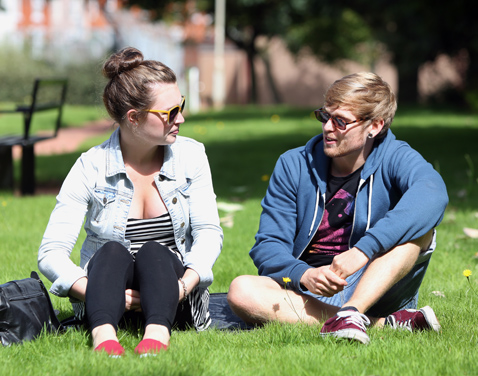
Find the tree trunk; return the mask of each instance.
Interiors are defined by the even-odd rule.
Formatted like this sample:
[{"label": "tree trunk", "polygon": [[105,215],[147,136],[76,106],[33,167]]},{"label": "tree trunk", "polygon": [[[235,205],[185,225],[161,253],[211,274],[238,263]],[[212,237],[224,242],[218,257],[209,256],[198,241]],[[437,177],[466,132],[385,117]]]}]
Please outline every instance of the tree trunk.
[{"label": "tree trunk", "polygon": [[279,91],[276,86],[274,78],[272,74],[270,63],[269,56],[267,52],[264,52],[260,55],[263,61],[265,66],[266,76],[268,80],[269,86],[272,92],[274,104],[278,104],[282,103],[282,99]]},{"label": "tree trunk", "polygon": [[249,94],[249,98],[248,102],[252,104],[257,104],[257,84],[254,60],[257,54],[253,45],[254,41],[252,43],[246,50],[248,64],[250,80]]},{"label": "tree trunk", "polygon": [[118,23],[113,15],[107,10],[106,5],[106,1],[100,1],[100,9],[102,12],[105,18],[112,28],[113,30],[113,44],[111,47],[111,49],[113,53],[118,52],[122,45],[122,41]]}]

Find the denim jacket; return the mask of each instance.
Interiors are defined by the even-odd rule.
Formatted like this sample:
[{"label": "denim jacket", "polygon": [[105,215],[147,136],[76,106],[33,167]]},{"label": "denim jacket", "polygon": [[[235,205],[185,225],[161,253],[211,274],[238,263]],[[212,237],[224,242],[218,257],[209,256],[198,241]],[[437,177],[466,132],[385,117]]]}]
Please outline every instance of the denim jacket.
[{"label": "denim jacket", "polygon": [[[108,140],[84,153],[78,159],[67,176],[57,197],[57,203],[52,213],[39,250],[38,259],[39,270],[52,282],[50,291],[57,296],[67,296],[72,285],[79,279],[86,276],[86,265],[95,252],[108,241],[117,241],[129,249],[131,244],[125,237],[126,224],[134,190],[133,184],[127,175],[120,146],[120,130],[116,129]],[[223,235],[220,225],[209,166],[204,146],[193,139],[179,136],[174,144],[165,146],[164,162],[160,172],[155,178],[155,183],[172,219],[176,245],[182,256],[185,267],[195,270],[200,277],[199,288],[205,288],[213,282],[212,268],[221,251]],[[70,258],[73,249],[76,244],[83,220],[86,234],[81,250],[80,266],[76,265]]]}]

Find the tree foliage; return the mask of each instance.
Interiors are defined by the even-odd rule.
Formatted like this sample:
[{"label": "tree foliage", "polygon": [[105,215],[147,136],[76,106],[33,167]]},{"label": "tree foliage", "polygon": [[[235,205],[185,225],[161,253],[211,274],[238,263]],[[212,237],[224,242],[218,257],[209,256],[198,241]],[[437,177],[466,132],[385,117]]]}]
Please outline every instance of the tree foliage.
[{"label": "tree foliage", "polygon": [[[336,62],[343,59],[351,59],[373,67],[373,63],[384,46],[391,53],[392,61],[397,68],[399,77],[399,93],[401,101],[417,102],[418,96],[418,71],[424,63],[433,61],[441,54],[452,56],[464,53],[468,58],[468,65],[464,81],[466,85],[461,94],[463,98],[474,92],[478,98],[478,25],[475,20],[477,7],[475,3],[464,0],[456,0],[439,4],[432,0],[344,0],[340,1],[328,0],[233,0],[226,3],[226,36],[247,53],[252,83],[251,97],[254,102],[255,90],[254,60],[264,52],[258,51],[256,41],[259,36],[271,37],[279,36],[285,40],[291,51],[297,54],[305,48],[327,62]],[[127,0],[128,4],[136,4],[146,9],[154,10],[156,17],[172,7],[167,0]],[[197,0],[197,8],[214,14],[214,0]],[[176,8],[185,4],[185,0],[174,1]]]}]

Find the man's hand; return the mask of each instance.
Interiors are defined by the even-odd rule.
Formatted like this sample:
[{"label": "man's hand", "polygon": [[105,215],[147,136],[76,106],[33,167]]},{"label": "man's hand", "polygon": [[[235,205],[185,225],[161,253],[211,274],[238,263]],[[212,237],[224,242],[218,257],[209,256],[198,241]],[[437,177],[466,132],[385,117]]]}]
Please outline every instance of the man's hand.
[{"label": "man's hand", "polygon": [[344,279],[348,277],[366,265],[369,260],[367,256],[361,251],[357,248],[354,247],[349,250],[342,253],[334,257],[333,261],[329,269],[334,272],[337,276]]},{"label": "man's hand", "polygon": [[141,310],[140,297],[140,292],[136,290],[129,289],[125,290],[125,295],[126,299],[125,310],[126,311],[134,310],[139,311]]},{"label": "man's hand", "polygon": [[317,268],[311,268],[306,271],[302,276],[300,282],[311,292],[315,294],[327,297],[330,297],[343,290],[347,283],[346,281],[338,276],[333,272],[331,270],[329,266],[324,266]]}]

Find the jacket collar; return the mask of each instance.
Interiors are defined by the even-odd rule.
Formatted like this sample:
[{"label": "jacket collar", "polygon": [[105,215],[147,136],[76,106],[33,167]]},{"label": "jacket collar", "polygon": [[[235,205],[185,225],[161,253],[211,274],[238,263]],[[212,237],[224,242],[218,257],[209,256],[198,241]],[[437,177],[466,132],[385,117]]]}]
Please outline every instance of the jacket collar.
[{"label": "jacket collar", "polygon": [[120,128],[118,127],[112,134],[108,140],[103,144],[103,146],[106,152],[106,176],[109,177],[122,173],[126,173],[126,170],[123,159],[120,144]]},{"label": "jacket collar", "polygon": [[175,161],[173,157],[174,151],[176,149],[176,145],[177,141],[171,145],[165,145],[164,150],[164,158],[162,167],[160,171],[160,176],[166,177],[167,179],[172,180],[176,180],[176,168]]}]

